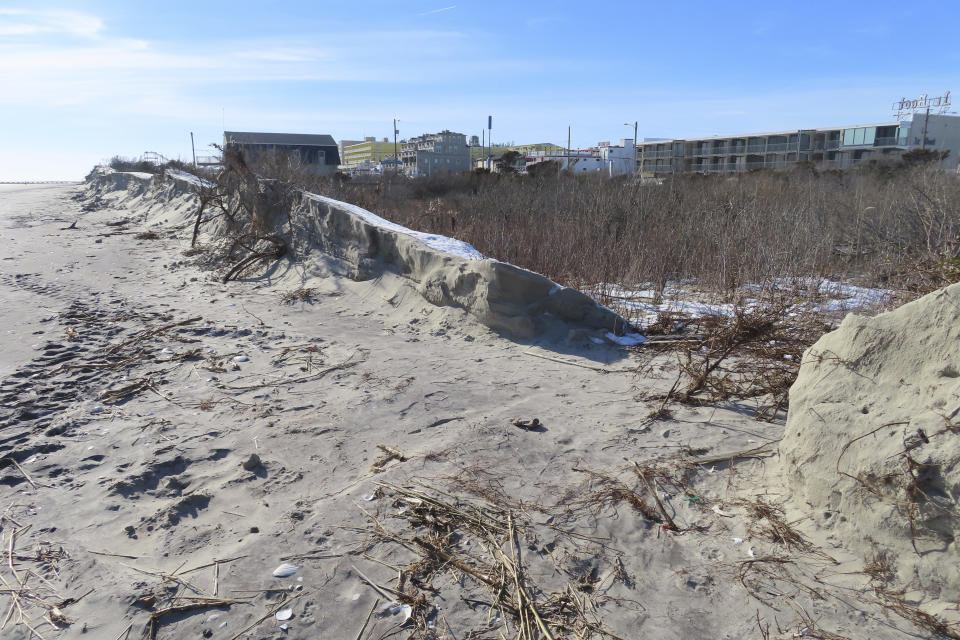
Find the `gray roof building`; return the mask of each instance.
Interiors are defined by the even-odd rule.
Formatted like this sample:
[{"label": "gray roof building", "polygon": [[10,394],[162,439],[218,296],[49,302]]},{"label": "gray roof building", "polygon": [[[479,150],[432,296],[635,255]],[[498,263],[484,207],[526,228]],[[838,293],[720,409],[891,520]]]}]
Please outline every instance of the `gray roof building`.
[{"label": "gray roof building", "polygon": [[283,162],[295,169],[300,169],[313,174],[334,174],[340,162],[338,146],[333,137],[327,134],[306,134],[224,131],[224,149],[241,149],[248,163],[263,168],[271,162],[275,164]]}]

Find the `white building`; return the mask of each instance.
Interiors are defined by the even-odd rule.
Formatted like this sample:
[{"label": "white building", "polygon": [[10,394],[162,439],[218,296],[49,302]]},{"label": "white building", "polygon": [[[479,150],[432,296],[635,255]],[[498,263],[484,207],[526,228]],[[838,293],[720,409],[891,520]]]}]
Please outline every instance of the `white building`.
[{"label": "white building", "polygon": [[530,155],[527,160],[527,167],[538,163],[551,161],[560,163],[561,169],[571,171],[575,173],[602,173],[609,176],[631,174],[635,159],[634,140],[622,138],[619,145],[613,145],[605,141],[599,142],[595,148],[554,152],[537,152]]}]

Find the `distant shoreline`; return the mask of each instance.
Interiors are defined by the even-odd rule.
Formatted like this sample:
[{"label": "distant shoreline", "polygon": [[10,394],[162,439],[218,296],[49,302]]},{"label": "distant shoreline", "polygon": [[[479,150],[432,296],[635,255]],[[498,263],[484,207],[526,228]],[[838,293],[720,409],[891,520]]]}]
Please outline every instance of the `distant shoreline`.
[{"label": "distant shoreline", "polygon": [[37,181],[0,181],[0,184],[81,184],[84,180],[39,180]]}]

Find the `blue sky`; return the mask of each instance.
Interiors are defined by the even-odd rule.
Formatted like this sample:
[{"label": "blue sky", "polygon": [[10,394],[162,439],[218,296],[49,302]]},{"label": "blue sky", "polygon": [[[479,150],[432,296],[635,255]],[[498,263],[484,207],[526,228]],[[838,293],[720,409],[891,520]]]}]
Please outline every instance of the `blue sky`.
[{"label": "blue sky", "polygon": [[492,113],[495,141],[565,143],[569,124],[574,147],[632,136],[632,121],[639,121],[640,137],[682,137],[885,121],[896,98],[960,89],[960,4],[948,2],[706,2],[424,1],[258,2],[199,0],[191,2],[34,2],[0,3],[0,180],[80,178],[97,162],[115,155],[136,156],[148,150],[189,160],[191,130],[200,155],[227,130],[331,133],[336,139],[391,136],[392,118],[400,118],[401,138],[446,128],[478,136]]}]

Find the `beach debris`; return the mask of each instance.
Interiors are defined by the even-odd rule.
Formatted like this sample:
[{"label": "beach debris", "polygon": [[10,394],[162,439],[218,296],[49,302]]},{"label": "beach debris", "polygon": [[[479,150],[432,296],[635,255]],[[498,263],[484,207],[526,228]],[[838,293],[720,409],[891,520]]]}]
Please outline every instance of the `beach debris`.
[{"label": "beach debris", "polygon": [[252,471],[260,467],[262,463],[260,458],[256,453],[252,453],[247,459],[243,461],[242,466],[246,471]]},{"label": "beach debris", "polygon": [[283,563],[274,570],[272,574],[275,577],[281,578],[288,577],[295,574],[299,568],[297,566],[287,563]]},{"label": "beach debris", "polygon": [[249,361],[249,357],[245,355],[238,355],[233,358],[234,362],[245,362]]},{"label": "beach debris", "polygon": [[174,351],[168,347],[164,347],[161,351],[161,353],[166,355],[170,355],[174,353]]},{"label": "beach debris", "polygon": [[395,616],[400,615],[404,616],[402,622],[400,622],[400,626],[402,626],[408,622],[412,615],[413,610],[411,606],[406,604],[401,605],[394,602],[389,602],[381,612],[378,617]]},{"label": "beach debris", "polygon": [[377,496],[376,496],[375,492],[374,494],[370,494],[364,493],[366,494],[361,494],[361,499],[362,499],[369,502],[375,500]]},{"label": "beach debris", "polygon": [[541,427],[541,421],[537,418],[527,419],[513,418],[510,423],[519,428],[529,431],[534,431]]},{"label": "beach debris", "polygon": [[744,540],[742,538],[736,537],[732,537],[733,544],[738,546],[742,544],[743,544]]},{"label": "beach debris", "polygon": [[135,600],[133,604],[136,606],[146,609],[152,609],[156,603],[157,599],[156,595],[150,594],[152,595],[142,596]]},{"label": "beach debris", "polygon": [[727,512],[722,510],[719,505],[715,505],[711,508],[713,512],[723,517],[734,517],[734,514]]},{"label": "beach debris", "polygon": [[291,619],[293,615],[293,608],[285,608],[276,612],[275,616],[278,621],[285,621]]},{"label": "beach debris", "polygon": [[394,448],[383,445],[377,445],[377,448],[384,454],[371,465],[371,470],[376,473],[379,473],[383,471],[387,464],[394,460],[401,462],[405,462],[408,458],[400,451]]},{"label": "beach debris", "polygon": [[287,631],[289,627],[289,625],[285,623],[280,625],[279,624],[279,628],[284,631]]}]

